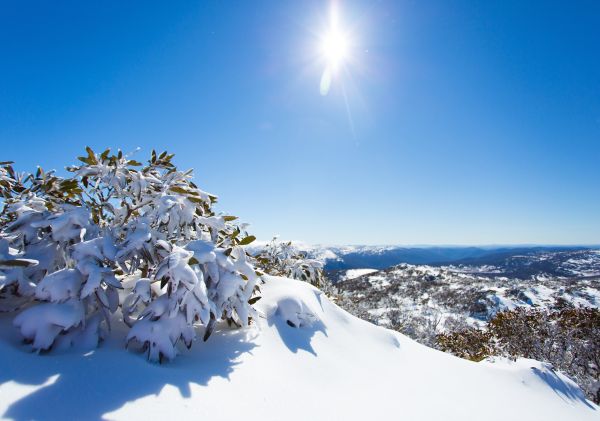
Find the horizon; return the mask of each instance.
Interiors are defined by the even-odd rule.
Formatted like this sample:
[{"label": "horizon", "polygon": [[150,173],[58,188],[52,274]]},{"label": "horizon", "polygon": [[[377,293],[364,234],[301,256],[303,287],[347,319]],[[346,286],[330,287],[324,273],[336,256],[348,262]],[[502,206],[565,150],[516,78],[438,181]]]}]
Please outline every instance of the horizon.
[{"label": "horizon", "polygon": [[[389,244],[378,244],[358,243],[354,244],[350,243],[346,244],[313,243],[309,243],[299,240],[280,240],[285,242],[290,241],[295,245],[301,248],[306,246],[311,247],[385,247],[408,248],[497,248],[582,248],[593,249],[600,248],[600,243],[596,244],[575,244],[530,243],[480,244],[453,244],[449,243],[445,244],[405,244],[401,243]],[[271,241],[258,238],[253,244],[262,245],[269,243]]]},{"label": "horizon", "polygon": [[59,170],[73,163],[88,145],[97,151],[110,147],[128,152],[141,147],[135,159],[144,159],[152,149],[175,152],[175,163],[182,169],[193,168],[197,186],[219,196],[218,210],[238,216],[257,238],[267,240],[277,233],[310,244],[431,246],[597,246],[600,239],[600,141],[600,61],[597,57],[597,29],[600,25],[600,3],[561,4],[506,2],[499,4],[436,1],[431,3],[346,1],[287,3],[260,1],[233,6],[223,3],[161,5],[147,2],[84,4],[9,3],[0,15],[0,52],[8,65],[0,69],[0,161],[13,160],[17,169],[33,171],[36,165]]}]

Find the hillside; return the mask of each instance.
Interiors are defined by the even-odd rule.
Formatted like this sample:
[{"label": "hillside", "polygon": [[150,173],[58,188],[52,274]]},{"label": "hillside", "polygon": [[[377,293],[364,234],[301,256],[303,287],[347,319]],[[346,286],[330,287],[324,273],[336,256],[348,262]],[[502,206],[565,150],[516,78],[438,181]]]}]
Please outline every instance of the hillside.
[{"label": "hillside", "polygon": [[507,257],[493,265],[459,265],[439,266],[402,264],[379,271],[353,269],[345,272],[336,286],[346,301],[360,303],[360,309],[369,313],[374,321],[384,325],[389,323],[388,313],[399,310],[406,317],[422,317],[438,320],[439,327],[443,327],[443,322],[449,317],[465,319],[471,323],[487,320],[499,311],[522,306],[554,309],[579,306],[600,307],[600,250],[581,251],[542,253]]},{"label": "hillside", "polygon": [[556,254],[560,261],[560,253],[567,253],[590,250],[590,247],[570,246],[418,246],[334,246],[310,245],[301,243],[294,244],[310,255],[325,262],[325,269],[331,273],[351,269],[372,268],[381,270],[402,263],[422,265],[423,264],[431,265],[468,264],[473,265],[500,264],[507,259],[516,256],[532,256],[550,254]]},{"label": "hillside", "polygon": [[529,360],[473,363],[425,347],[402,335],[357,319],[334,305],[319,291],[305,283],[281,278],[269,278],[262,288],[263,299],[256,304],[262,316],[254,326],[240,330],[230,330],[222,326],[205,344],[199,343],[170,363],[162,366],[147,363],[143,356],[123,349],[124,331],[118,332],[97,350],[36,355],[27,352],[20,343],[7,317],[0,318],[0,414],[6,419],[64,420],[69,419],[122,419],[301,420],[352,420],[400,418],[414,420],[468,420],[472,419],[501,420],[510,419],[579,420],[598,419],[598,407],[588,402],[574,383],[540,363]]}]

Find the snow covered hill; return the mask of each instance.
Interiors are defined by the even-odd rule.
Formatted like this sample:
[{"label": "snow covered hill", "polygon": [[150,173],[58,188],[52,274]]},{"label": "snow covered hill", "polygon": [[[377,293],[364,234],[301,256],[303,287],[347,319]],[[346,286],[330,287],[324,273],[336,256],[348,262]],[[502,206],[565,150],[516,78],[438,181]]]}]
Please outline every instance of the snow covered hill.
[{"label": "snow covered hill", "polygon": [[357,420],[386,419],[426,420],[593,420],[600,418],[599,408],[585,399],[573,382],[540,363],[530,360],[473,363],[423,346],[402,335],[357,319],[333,304],[318,290],[305,283],[282,278],[269,278],[261,288],[263,297],[256,305],[262,316],[255,325],[245,329],[230,330],[223,325],[205,344],[199,343],[170,363],[162,366],[146,363],[144,356],[123,350],[125,331],[119,331],[97,349],[35,355],[27,352],[6,315],[0,321],[0,413],[3,418],[20,420],[121,419],[298,420]]},{"label": "snow covered hill", "polygon": [[[436,267],[424,265],[401,264],[382,271],[371,272],[355,277],[347,277],[336,284],[342,295],[353,302],[359,302],[362,310],[369,312],[380,324],[386,325],[387,321],[386,314],[399,309],[404,315],[429,315],[444,320],[449,317],[463,318],[472,323],[487,320],[499,311],[513,309],[520,306],[552,309],[582,306],[596,308],[600,306],[600,275],[597,271],[592,274],[567,277],[549,276],[544,273],[537,274],[528,279],[511,278],[493,268],[461,267],[448,266]],[[585,273],[581,266],[572,269],[578,273]],[[595,255],[600,256],[596,250]]]}]

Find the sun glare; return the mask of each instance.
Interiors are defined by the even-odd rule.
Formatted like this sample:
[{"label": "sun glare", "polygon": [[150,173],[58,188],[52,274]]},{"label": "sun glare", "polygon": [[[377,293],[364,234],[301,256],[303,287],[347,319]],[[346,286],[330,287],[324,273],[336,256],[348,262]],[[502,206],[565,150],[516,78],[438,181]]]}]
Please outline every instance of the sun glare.
[{"label": "sun glare", "polygon": [[333,29],[322,39],[321,52],[328,66],[330,66],[332,70],[336,70],[343,62],[347,58],[349,47],[347,37],[337,29]]},{"label": "sun glare", "polygon": [[347,33],[342,30],[339,24],[338,11],[335,3],[333,3],[330,12],[330,17],[329,27],[320,39],[319,52],[325,67],[321,78],[320,87],[320,91],[322,95],[327,95],[330,89],[333,80],[336,76],[339,70],[350,58],[350,39]]}]

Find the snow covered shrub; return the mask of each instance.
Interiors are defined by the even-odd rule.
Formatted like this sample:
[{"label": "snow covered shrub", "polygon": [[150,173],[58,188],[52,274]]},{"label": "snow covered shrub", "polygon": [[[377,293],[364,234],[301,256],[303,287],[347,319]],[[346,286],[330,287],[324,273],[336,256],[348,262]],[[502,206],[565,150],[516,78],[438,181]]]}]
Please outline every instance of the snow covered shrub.
[{"label": "snow covered shrub", "polygon": [[277,238],[273,238],[255,257],[258,265],[265,273],[275,276],[281,276],[305,281],[317,287],[322,287],[326,284],[326,279],[323,272],[323,263],[317,260],[309,258],[306,253],[299,250],[293,245],[291,241],[285,242],[277,241]]},{"label": "snow covered shrub", "polygon": [[177,354],[176,344],[181,340],[189,348],[195,336],[194,324],[206,325],[204,340],[208,338],[219,320],[245,327],[256,315],[251,305],[259,274],[243,247],[255,239],[233,223],[236,217],[216,215],[212,209],[216,197],[201,190],[191,181],[192,171],[179,171],[171,162],[173,155],[154,153],[146,165],[109,150],[98,154],[87,147],[87,155],[79,158],[81,164],[66,168],[74,175],[66,179],[40,169],[34,174],[17,174],[9,163],[0,163],[0,192],[3,208],[0,214],[0,310],[12,312],[24,308],[13,321],[26,341],[37,351],[79,344],[94,346],[107,335],[118,311],[122,312],[122,319],[130,328],[126,344],[135,343],[145,350],[149,360],[171,359]]},{"label": "snow covered shrub", "polygon": [[430,347],[436,347],[436,336],[439,330],[442,314],[437,310],[432,308],[426,309],[421,313],[417,314],[394,308],[393,308],[383,314],[388,318],[389,322],[388,327],[410,337],[420,343]]}]

